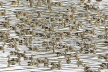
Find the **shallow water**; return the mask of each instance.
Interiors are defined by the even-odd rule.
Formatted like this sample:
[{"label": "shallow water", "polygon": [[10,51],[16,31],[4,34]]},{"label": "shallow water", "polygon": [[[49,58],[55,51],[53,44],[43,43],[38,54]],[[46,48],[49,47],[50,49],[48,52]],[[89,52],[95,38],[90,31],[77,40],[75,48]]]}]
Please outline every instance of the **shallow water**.
[{"label": "shallow water", "polygon": [[[51,65],[48,66],[50,67],[44,67],[43,64],[39,64],[38,68],[36,65],[31,66],[27,66],[27,62],[31,61],[29,60],[23,60],[25,59],[21,58],[21,64],[20,66],[17,62],[15,65],[10,65],[10,67],[7,67],[8,63],[7,61],[8,59],[7,57],[10,53],[10,51],[15,51],[15,49],[14,48],[10,48],[7,46],[8,42],[4,47],[5,49],[5,53],[2,53],[2,49],[0,52],[0,71],[3,72],[67,72],[65,71],[72,72],[84,72],[84,66],[82,65],[78,67],[76,63],[78,61],[74,58],[75,57],[71,58],[71,64],[67,64],[66,61],[67,58],[65,56],[61,56],[57,57],[57,55],[53,53],[51,52],[53,51],[46,51],[45,46],[42,46],[42,42],[45,41],[49,41],[52,39],[50,38],[46,39],[42,37],[35,36],[33,40],[32,45],[39,45],[40,50],[38,51],[40,52],[33,51],[29,51],[27,47],[24,45],[17,45],[20,53],[23,53],[23,51],[26,51],[26,55],[30,57],[30,55],[34,55],[32,56],[36,59],[37,58],[44,59],[44,57],[46,57],[48,58],[50,63],[53,62],[57,64],[59,60],[60,62],[61,60],[62,67],[59,71],[56,67],[56,69],[51,70]],[[40,7],[35,6],[31,7],[29,7],[28,3],[24,0],[18,0],[20,1],[19,5],[11,5],[11,1],[10,0],[0,0],[1,1],[3,1],[4,4],[2,8],[0,8],[0,11],[5,10],[6,10],[7,15],[6,16],[7,17],[11,20],[10,23],[11,26],[15,26],[16,24],[21,23],[21,21],[15,17],[15,11],[22,11],[26,12],[27,11],[29,15],[33,17],[41,20],[43,18],[37,18],[37,11],[42,11],[43,17],[51,17],[52,15],[56,15],[60,12],[66,11],[67,8],[71,6],[77,6],[79,10],[79,12],[76,12],[76,15],[79,13],[84,13],[82,7],[79,6],[79,1],[73,0],[63,0],[63,3],[64,7],[60,7],[52,6],[53,10],[52,14],[51,12],[50,14],[48,10],[47,9],[45,4],[44,4]],[[95,25],[85,24],[88,23],[84,20],[87,18],[76,16],[77,18],[79,21],[83,21],[83,25],[82,28],[80,28],[79,32],[85,31],[83,30],[87,29],[91,29],[95,28],[96,34],[97,35],[87,34],[87,36],[93,36],[94,38],[94,43],[95,41],[97,42],[96,47],[97,47],[96,52],[96,54],[88,54],[80,53],[78,54],[81,61],[83,61],[83,64],[86,64],[92,68],[90,69],[96,70],[100,67],[99,65],[104,62],[107,62],[103,59],[98,59],[98,57],[101,53],[103,55],[107,53],[108,53],[108,46],[103,45],[103,41],[105,41],[105,39],[101,39],[97,38],[96,37],[101,34],[104,34],[104,32],[98,30],[103,30],[104,28],[105,27],[101,24],[96,27]],[[80,47],[75,43],[81,41],[81,38],[78,38],[74,35],[71,37],[65,37],[63,41],[58,42],[56,43],[61,43],[69,45],[71,45],[76,49],[72,52],[67,52],[67,54],[75,53],[77,51],[82,47]],[[96,5],[97,4],[102,11],[104,13],[108,15],[108,0],[104,0],[100,3],[95,2],[97,1],[91,0],[93,1],[92,3]],[[74,30],[72,31],[69,30],[69,27],[61,28],[63,27],[59,28],[60,27],[56,26],[54,28],[55,32],[71,32],[74,34],[75,33],[79,31]],[[19,38],[19,36],[16,36],[15,31],[13,30],[9,30],[10,34],[9,38]],[[48,33],[48,31],[45,32],[41,27],[37,26],[35,31],[37,32],[35,33]],[[60,52],[64,53],[64,50],[67,48],[62,48],[60,49],[56,49],[55,52]],[[8,29],[2,27],[1,26],[0,31],[7,31]],[[108,69],[102,69],[101,72],[108,72]],[[1,16],[0,17],[1,21],[3,21],[5,16]],[[11,58],[18,58],[14,55],[11,55]],[[53,2],[58,2],[61,0],[53,0]],[[55,36],[54,34],[50,36],[52,36],[52,37],[56,37]],[[55,22],[58,26],[59,22]],[[0,44],[2,45],[3,43],[1,40]],[[106,24],[107,26],[108,24],[108,19]],[[34,0],[34,2],[37,2],[37,0]],[[67,23],[66,25],[68,26],[69,24]],[[96,12],[92,12],[93,14]],[[22,17],[20,18],[24,18],[26,17]],[[48,25],[50,26],[50,22]],[[91,28],[88,27],[91,26]],[[20,38],[21,39],[24,37]]]}]

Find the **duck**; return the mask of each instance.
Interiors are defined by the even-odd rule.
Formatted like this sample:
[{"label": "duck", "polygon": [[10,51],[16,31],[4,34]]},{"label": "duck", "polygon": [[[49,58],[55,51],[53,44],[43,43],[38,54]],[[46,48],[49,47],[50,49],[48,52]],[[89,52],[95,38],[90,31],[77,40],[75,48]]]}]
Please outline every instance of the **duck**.
[{"label": "duck", "polygon": [[75,48],[71,46],[69,46],[68,49],[70,51],[74,51]]},{"label": "duck", "polygon": [[84,72],[87,72],[90,68],[88,65],[87,67],[85,63],[84,66]]},{"label": "duck", "polygon": [[15,65],[16,61],[15,63],[15,59],[11,59],[10,61],[10,55],[6,56],[8,57],[8,61],[7,61],[8,63],[8,67],[10,67],[10,65]]},{"label": "duck", "polygon": [[89,3],[90,3],[93,1],[91,0],[86,1]]},{"label": "duck", "polygon": [[52,65],[50,69],[52,70],[53,69],[57,68],[57,64],[56,64],[52,62],[51,65]]},{"label": "duck", "polygon": [[18,19],[22,16],[18,13],[14,14],[16,15],[16,19],[17,17]]},{"label": "duck", "polygon": [[0,3],[1,9],[3,5],[3,2],[1,0]]},{"label": "duck", "polygon": [[79,57],[77,60],[78,60],[76,63],[78,67],[81,65],[82,65],[82,60],[81,62]]},{"label": "duck", "polygon": [[103,0],[96,0],[97,2],[101,2]]},{"label": "duck", "polygon": [[7,14],[6,15],[6,10],[2,10],[4,11],[2,12],[1,13],[2,16],[6,16]]},{"label": "duck", "polygon": [[38,58],[35,60],[40,63],[43,63],[45,61]]},{"label": "duck", "polygon": [[13,6],[17,5],[18,2],[16,1],[11,1],[11,5],[15,5]]},{"label": "duck", "polygon": [[52,0],[47,0],[46,2],[50,4],[52,3]]},{"label": "duck", "polygon": [[41,12],[37,12],[38,16],[36,17],[42,17],[43,16]]},{"label": "duck", "polygon": [[29,56],[29,60],[32,60],[30,61],[34,60],[34,59],[32,54],[30,58]]},{"label": "duck", "polygon": [[44,61],[44,66],[47,66],[48,68],[49,64],[49,60],[46,56],[44,60],[43,63]]},{"label": "duck", "polygon": [[42,4],[43,3],[39,0],[38,0],[36,4],[37,6],[41,6]]},{"label": "duck", "polygon": [[34,63],[30,61],[29,63],[28,61],[28,66],[32,66],[33,64]]},{"label": "duck", "polygon": [[5,52],[4,49],[4,47],[2,46],[0,46],[0,50],[3,50],[3,54]]},{"label": "duck", "polygon": [[68,64],[72,63],[71,62],[70,58],[68,56],[68,60],[67,58],[66,62]]},{"label": "duck", "polygon": [[29,60],[29,57],[25,56],[24,57],[23,56],[24,60]]},{"label": "duck", "polygon": [[79,0],[83,3],[86,1],[84,0]]},{"label": "duck", "polygon": [[34,4],[30,2],[29,5],[31,8],[32,6],[33,8]]},{"label": "duck", "polygon": [[57,57],[61,56],[61,52],[56,52],[57,56]]},{"label": "duck", "polygon": [[61,61],[58,61],[57,68],[60,69],[61,69],[62,66]]}]

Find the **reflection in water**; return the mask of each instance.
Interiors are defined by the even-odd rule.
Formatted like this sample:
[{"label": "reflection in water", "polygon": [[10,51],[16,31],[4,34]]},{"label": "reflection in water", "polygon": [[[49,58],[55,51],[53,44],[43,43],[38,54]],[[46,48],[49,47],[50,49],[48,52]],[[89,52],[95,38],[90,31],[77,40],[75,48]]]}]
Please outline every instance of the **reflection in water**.
[{"label": "reflection in water", "polygon": [[46,71],[46,72],[50,71],[59,72],[66,72],[64,71],[73,72],[104,72],[108,70],[108,54],[107,50],[108,42],[108,35],[107,37],[108,31],[108,24],[107,5],[108,7],[107,2],[99,0],[94,1],[94,2],[90,0],[61,0],[16,0],[12,1],[8,0],[0,0],[0,31],[0,54],[1,52],[0,59],[0,71],[5,72],[13,72],[11,71],[20,72],[41,72]]}]

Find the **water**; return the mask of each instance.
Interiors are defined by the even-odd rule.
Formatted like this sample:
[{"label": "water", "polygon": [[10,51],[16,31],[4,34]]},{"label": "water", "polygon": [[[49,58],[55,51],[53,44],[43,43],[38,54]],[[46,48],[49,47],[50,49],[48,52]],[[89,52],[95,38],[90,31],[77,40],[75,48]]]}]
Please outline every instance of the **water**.
[{"label": "water", "polygon": [[[4,18],[5,17],[9,17],[10,21],[10,26],[15,26],[19,24],[25,24],[26,27],[23,28],[30,28],[31,31],[32,29],[29,24],[32,24],[28,22],[23,23],[20,19],[29,19],[24,16],[20,16],[19,18],[16,18],[15,12],[20,11],[23,13],[23,12],[27,12],[31,18],[36,19],[38,22],[40,19],[40,24],[36,24],[35,30],[34,28],[35,33],[41,33],[45,35],[46,35],[51,32],[47,31],[46,31],[40,26],[44,25],[41,21],[46,17],[57,18],[62,19],[62,16],[58,16],[59,13],[64,13],[70,15],[71,15],[71,12],[66,12],[66,11],[68,8],[77,6],[78,10],[75,14],[75,16],[78,21],[82,21],[82,27],[79,28],[79,30],[73,29],[74,30],[70,30],[69,26],[75,26],[75,24],[71,23],[72,22],[73,22],[71,18],[68,18],[71,20],[69,24],[67,21],[65,27],[59,26],[61,27],[57,26],[63,23],[60,21],[49,22],[47,18],[47,21],[46,26],[49,27],[53,25],[55,25],[54,27],[54,31],[51,31],[54,33],[52,33],[50,38],[45,39],[45,37],[35,36],[32,37],[33,40],[31,45],[34,45],[39,47],[39,51],[31,51],[24,45],[19,45],[19,43],[17,40],[17,48],[19,49],[18,53],[24,53],[22,52],[26,51],[26,56],[29,57],[32,55],[33,55],[34,61],[38,58],[44,60],[44,59],[46,56],[49,60],[49,67],[44,67],[44,65],[43,63],[38,66],[34,65],[30,66],[28,66],[28,62],[32,61],[30,60],[24,60],[24,58],[22,57],[20,58],[21,62],[20,66],[17,62],[15,65],[10,65],[10,67],[7,67],[8,63],[8,57],[7,57],[9,54],[11,59],[14,58],[19,58],[15,55],[11,55],[10,56],[10,51],[16,51],[15,48],[8,47],[9,42],[8,44],[7,42],[5,46],[4,47],[4,54],[2,50],[0,52],[0,71],[3,72],[67,72],[65,71],[72,72],[84,72],[84,64],[85,64],[90,67],[91,70],[99,70],[97,69],[101,67],[99,65],[103,63],[107,63],[108,62],[103,59],[98,59],[99,55],[106,55],[104,54],[108,53],[108,46],[103,43],[107,39],[100,39],[96,37],[99,35],[105,35],[104,28],[108,25],[108,21],[107,19],[105,24],[101,24],[101,23],[98,25],[97,26],[93,24],[92,25],[87,23],[87,18],[78,16],[79,13],[83,14],[82,15],[89,12],[91,14],[95,14],[96,12],[97,11],[92,12],[88,10],[88,12],[84,10],[83,9],[83,4],[82,4],[77,0],[64,0],[62,1],[63,7],[52,5],[52,12],[50,12],[47,8],[47,4],[43,4],[40,6],[36,6],[36,4],[37,0],[34,0],[34,6],[32,7],[30,7],[26,0],[19,0],[19,5],[11,5],[11,1],[9,0],[0,0],[1,1],[3,1],[3,7],[0,8],[0,12],[3,12],[3,10],[6,10],[7,15],[5,16],[0,16],[1,20],[0,21],[5,21]],[[51,41],[53,37],[54,38],[58,38],[60,37],[55,35],[57,34],[54,34],[58,32],[69,32],[73,34],[72,36],[65,36],[64,39],[56,42],[57,44],[61,43],[64,45],[71,46],[75,47],[73,51],[68,51],[67,54],[72,54],[77,53],[83,65],[77,66],[77,60],[75,57],[71,57],[70,59],[71,63],[69,64],[65,63],[68,58],[64,56],[58,56],[57,58],[57,54],[53,53],[53,51],[51,50],[47,51],[46,50],[45,48],[48,47],[42,45],[43,41]],[[84,35],[87,36],[91,38],[91,36],[94,37],[93,42],[97,42],[96,45],[96,53],[92,53],[86,54],[83,50],[82,53],[79,52],[81,47],[76,44],[76,42],[81,42],[82,40],[81,38],[76,36],[74,33],[81,32],[85,31],[87,29],[91,30],[94,29],[96,33],[97,34],[90,34],[88,33]],[[28,38],[33,35],[24,35],[20,37],[18,36],[16,36],[15,30],[11,30],[11,28],[6,28],[1,26],[0,29],[0,31],[8,32],[10,33],[9,38],[18,38],[23,40],[24,37],[28,37]],[[92,0],[92,4],[97,5],[95,6],[99,5],[99,8],[103,14],[107,15],[108,0],[103,0],[102,2],[98,3],[96,1]],[[62,66],[60,70],[57,68],[51,70],[52,65],[51,64],[52,62],[56,64],[58,64],[58,61],[61,61]],[[61,47],[57,49],[55,49],[55,53],[56,52],[66,53],[63,51],[68,48],[66,47]],[[37,17],[38,15],[37,13],[38,11],[42,13],[44,15],[41,17]],[[104,72],[108,72],[108,69],[102,69],[99,71]],[[55,3],[56,2],[60,2],[60,0],[54,0],[51,2]],[[16,31],[20,31],[21,29],[17,27]],[[2,46],[3,42],[1,39],[0,44],[1,44],[0,46]],[[53,49],[53,46],[49,45],[48,45],[52,50]],[[88,41],[87,44],[90,44],[91,42],[92,41]],[[88,20],[91,19],[92,15],[88,19]],[[80,6],[81,4],[82,6],[82,7]],[[66,19],[66,18],[67,17],[63,18]],[[92,21],[95,22],[95,20]],[[58,45],[57,45],[58,47],[60,46]],[[91,49],[93,48],[88,48]],[[57,48],[56,46],[55,48]]]}]

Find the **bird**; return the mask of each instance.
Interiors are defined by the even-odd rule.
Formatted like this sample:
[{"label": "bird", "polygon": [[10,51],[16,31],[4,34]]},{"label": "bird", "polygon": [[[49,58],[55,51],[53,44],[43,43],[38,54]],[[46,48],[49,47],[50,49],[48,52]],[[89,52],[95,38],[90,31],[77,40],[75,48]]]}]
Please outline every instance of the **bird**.
[{"label": "bird", "polygon": [[78,67],[81,65],[82,65],[82,60],[81,62],[79,57],[77,62],[78,63],[76,63]]},{"label": "bird", "polygon": [[68,60],[67,58],[66,62],[68,64],[72,63],[71,62],[71,61],[68,56]]},{"label": "bird", "polygon": [[101,2],[103,0],[96,0],[97,2]]}]

